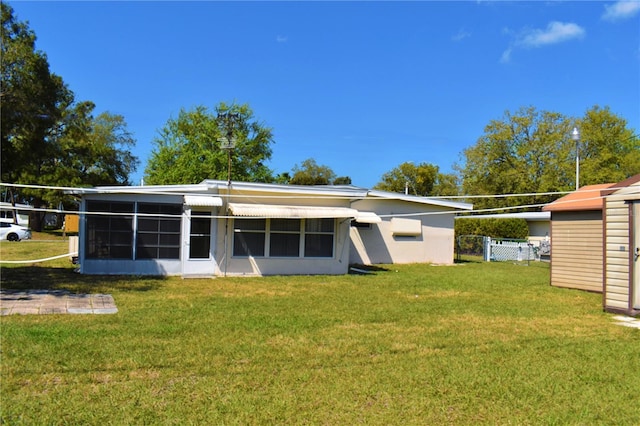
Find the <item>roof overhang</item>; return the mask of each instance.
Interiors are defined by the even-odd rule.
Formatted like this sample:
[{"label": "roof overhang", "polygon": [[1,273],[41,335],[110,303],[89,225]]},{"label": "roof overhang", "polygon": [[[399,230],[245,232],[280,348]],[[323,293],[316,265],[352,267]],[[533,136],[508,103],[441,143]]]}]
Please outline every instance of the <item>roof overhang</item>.
[{"label": "roof overhang", "polygon": [[356,222],[373,224],[382,222],[382,219],[376,213],[372,212],[358,211],[356,216],[355,218]]},{"label": "roof overhang", "polygon": [[309,218],[354,218],[358,217],[359,212],[354,209],[339,207],[298,206],[286,205],[250,204],[236,203],[229,203],[229,209],[233,216],[261,218],[290,218],[294,219]]},{"label": "roof overhang", "polygon": [[184,204],[188,206],[199,207],[217,207],[222,206],[222,199],[216,196],[194,195],[184,195]]}]

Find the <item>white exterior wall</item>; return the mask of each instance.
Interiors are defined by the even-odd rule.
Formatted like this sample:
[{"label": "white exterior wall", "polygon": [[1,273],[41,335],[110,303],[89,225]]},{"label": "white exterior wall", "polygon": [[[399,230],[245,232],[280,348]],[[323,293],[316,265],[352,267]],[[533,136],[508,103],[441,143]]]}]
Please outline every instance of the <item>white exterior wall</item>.
[{"label": "white exterior wall", "polygon": [[[310,275],[317,274],[334,275],[347,274],[349,266],[349,235],[350,219],[336,219],[334,239],[334,257],[328,258],[256,257],[233,257],[233,217],[228,220],[222,217],[216,222],[218,230],[215,251],[219,267],[218,275],[237,276],[292,275]],[[337,207],[350,208],[350,203],[349,199],[338,197],[330,198],[308,196],[292,197],[292,193],[273,192],[275,193],[243,191],[239,194],[233,191],[232,203],[241,203],[275,205],[290,205],[318,207]],[[220,215],[225,216],[225,206],[222,206]],[[225,193],[221,191],[223,198]]]},{"label": "white exterior wall", "polygon": [[[383,199],[367,199],[353,202],[351,207],[363,211],[372,211],[382,218],[382,223],[372,224],[370,229],[351,227],[351,241],[350,262],[363,264],[420,263],[454,264],[454,211],[449,208],[413,203],[401,200]],[[421,235],[413,236],[392,235],[392,220],[393,216],[421,221]],[[411,216],[416,213],[427,213],[422,215]]]},{"label": "white exterior wall", "polygon": [[[149,259],[139,260],[117,259],[86,259],[86,214],[80,213],[79,252],[80,273],[100,275],[178,275],[182,274],[182,263],[181,259],[185,252],[185,247],[183,243],[179,259]],[[121,202],[138,202],[183,204],[183,195],[141,195],[127,194],[109,195],[103,194],[101,195],[86,195],[83,199],[80,211],[86,211],[86,201],[93,200]],[[185,219],[183,215],[183,225]]]},{"label": "white exterior wall", "polygon": [[640,181],[628,187],[619,190],[605,199],[604,207],[605,213],[605,266],[605,296],[604,301],[605,309],[628,311],[632,310],[631,295],[631,274],[632,256],[631,237],[632,227],[630,221],[630,200],[638,202],[639,196]]}]

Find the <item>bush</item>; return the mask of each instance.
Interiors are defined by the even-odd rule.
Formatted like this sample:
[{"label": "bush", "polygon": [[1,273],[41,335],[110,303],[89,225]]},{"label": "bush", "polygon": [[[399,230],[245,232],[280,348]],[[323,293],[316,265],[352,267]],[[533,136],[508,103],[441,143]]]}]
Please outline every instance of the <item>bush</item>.
[{"label": "bush", "polygon": [[465,218],[459,218],[455,220],[455,238],[464,235],[471,235],[488,236],[492,238],[527,239],[529,234],[527,223],[525,219],[511,218],[504,219],[490,218],[481,219]]}]

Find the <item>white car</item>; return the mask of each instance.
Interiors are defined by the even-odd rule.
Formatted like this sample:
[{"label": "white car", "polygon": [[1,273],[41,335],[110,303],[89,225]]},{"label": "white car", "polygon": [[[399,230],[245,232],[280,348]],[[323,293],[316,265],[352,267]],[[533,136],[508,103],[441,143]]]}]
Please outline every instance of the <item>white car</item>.
[{"label": "white car", "polygon": [[0,222],[0,240],[17,241],[31,238],[31,230],[26,227],[7,222]]}]

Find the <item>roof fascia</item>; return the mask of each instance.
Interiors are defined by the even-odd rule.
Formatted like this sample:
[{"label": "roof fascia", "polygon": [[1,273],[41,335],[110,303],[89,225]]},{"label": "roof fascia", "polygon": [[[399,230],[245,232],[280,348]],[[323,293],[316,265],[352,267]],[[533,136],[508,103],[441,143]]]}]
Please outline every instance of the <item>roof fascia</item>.
[{"label": "roof fascia", "polygon": [[435,198],[414,196],[375,190],[369,190],[369,196],[376,198],[382,198],[392,200],[397,200],[421,204],[433,205],[443,207],[462,210],[473,210],[473,204],[449,201]]},{"label": "roof fascia", "polygon": [[[230,188],[233,190],[263,192],[270,192],[290,194],[296,194],[322,196],[330,196],[354,198],[366,198],[367,190],[359,187],[351,186],[313,185],[308,186],[304,185],[295,185],[281,184],[250,182],[231,182]],[[216,185],[220,189],[226,189],[228,185],[226,181],[206,180],[202,182],[212,185]]]}]

